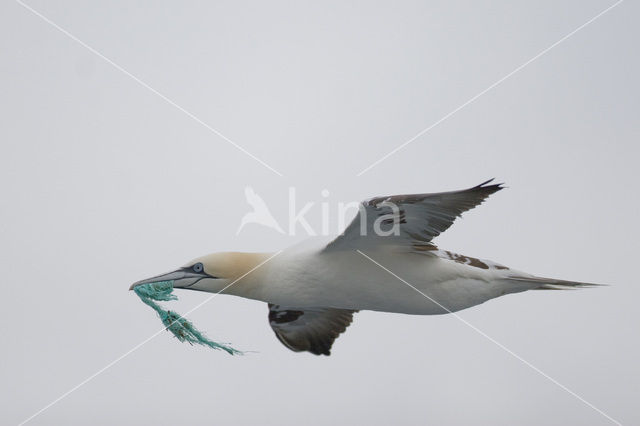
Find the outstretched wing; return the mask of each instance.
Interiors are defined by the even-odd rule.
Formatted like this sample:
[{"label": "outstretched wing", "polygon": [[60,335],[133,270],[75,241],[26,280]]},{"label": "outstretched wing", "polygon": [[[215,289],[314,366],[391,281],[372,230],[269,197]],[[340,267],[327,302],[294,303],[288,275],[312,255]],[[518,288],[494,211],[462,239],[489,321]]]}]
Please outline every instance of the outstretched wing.
[{"label": "outstretched wing", "polygon": [[285,346],[296,352],[307,351],[317,355],[330,355],[331,346],[337,337],[344,331],[352,321],[352,314],[358,311],[329,308],[307,308],[301,309],[269,304],[269,322],[277,337]]},{"label": "outstretched wing", "polygon": [[422,245],[427,244],[434,238],[451,226],[456,218],[466,211],[482,203],[487,197],[503,188],[502,184],[489,184],[493,179],[476,186],[465,190],[438,193],[401,195],[372,198],[361,203],[359,213],[340,236],[327,245],[325,251],[347,249],[366,248],[373,245],[390,244]]}]

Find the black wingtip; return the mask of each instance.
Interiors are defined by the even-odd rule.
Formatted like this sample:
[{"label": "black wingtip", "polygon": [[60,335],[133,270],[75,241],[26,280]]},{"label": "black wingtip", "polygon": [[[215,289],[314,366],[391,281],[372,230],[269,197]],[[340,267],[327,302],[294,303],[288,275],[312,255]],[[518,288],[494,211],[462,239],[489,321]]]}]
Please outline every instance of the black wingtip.
[{"label": "black wingtip", "polygon": [[505,184],[503,182],[499,183],[495,183],[490,185],[487,185],[495,180],[495,178],[492,178],[472,188],[473,189],[477,189],[490,190],[493,192],[499,191],[500,190],[506,188]]},{"label": "black wingtip", "polygon": [[490,179],[476,186],[477,187],[482,187],[491,182],[495,180],[495,178],[490,178]]}]

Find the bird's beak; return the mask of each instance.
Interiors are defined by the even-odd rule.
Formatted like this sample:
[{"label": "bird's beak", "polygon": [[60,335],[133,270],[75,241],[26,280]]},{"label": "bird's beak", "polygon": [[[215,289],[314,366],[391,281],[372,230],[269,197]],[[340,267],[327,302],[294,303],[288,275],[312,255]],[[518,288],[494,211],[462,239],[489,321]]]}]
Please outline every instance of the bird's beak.
[{"label": "bird's beak", "polygon": [[185,268],[182,268],[174,271],[138,281],[132,284],[129,289],[130,290],[137,286],[150,283],[166,281],[173,281],[173,288],[189,288],[201,280],[207,278],[211,277],[205,273],[196,273]]}]

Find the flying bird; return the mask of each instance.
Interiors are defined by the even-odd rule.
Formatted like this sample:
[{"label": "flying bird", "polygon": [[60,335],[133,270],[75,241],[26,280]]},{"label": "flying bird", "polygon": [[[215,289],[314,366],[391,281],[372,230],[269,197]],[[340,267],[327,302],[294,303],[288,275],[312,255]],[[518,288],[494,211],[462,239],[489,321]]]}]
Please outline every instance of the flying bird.
[{"label": "flying bird", "polygon": [[328,355],[335,340],[352,322],[353,314],[361,310],[424,315],[446,314],[474,306],[503,295],[537,289],[567,289],[593,286],[597,284],[538,277],[494,262],[463,255],[438,248],[432,240],[448,229],[461,214],[479,205],[490,195],[502,189],[502,184],[491,184],[493,179],[468,189],[448,192],[388,196],[369,199],[361,203],[359,213],[339,237],[313,237],[278,253],[252,253],[230,252],[213,253],[193,260],[177,270],[133,283],[131,287],[161,281],[173,281],[176,288],[235,295],[268,303],[268,320],[278,339],[288,348],[296,352],[307,351],[317,355]]}]

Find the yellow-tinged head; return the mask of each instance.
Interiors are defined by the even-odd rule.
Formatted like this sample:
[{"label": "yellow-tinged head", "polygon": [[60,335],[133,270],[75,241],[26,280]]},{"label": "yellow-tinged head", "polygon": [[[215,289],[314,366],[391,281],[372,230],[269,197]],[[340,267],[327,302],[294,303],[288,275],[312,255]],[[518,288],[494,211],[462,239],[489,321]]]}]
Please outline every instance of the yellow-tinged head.
[{"label": "yellow-tinged head", "polygon": [[200,257],[189,262],[177,270],[139,281],[131,285],[130,290],[139,285],[162,281],[173,281],[173,287],[217,293],[219,292],[238,293],[230,289],[237,286],[241,287],[247,283],[256,281],[248,278],[256,268],[268,258],[270,254],[262,253],[220,252]]}]

